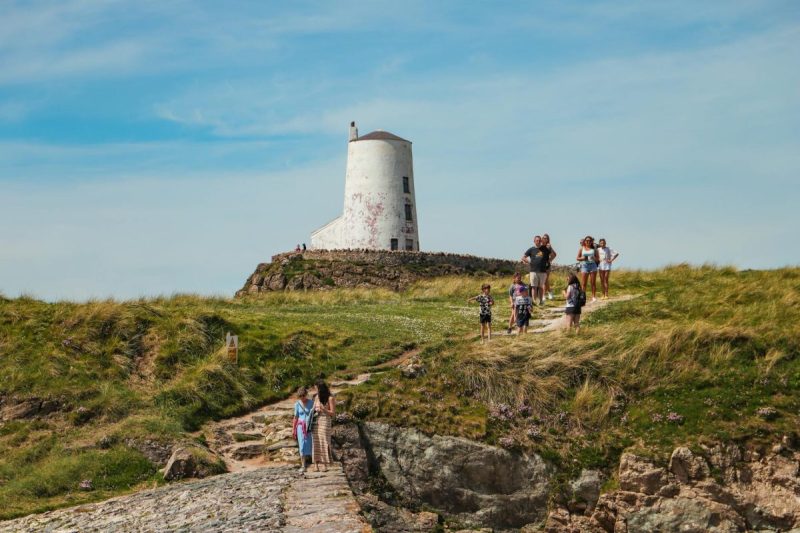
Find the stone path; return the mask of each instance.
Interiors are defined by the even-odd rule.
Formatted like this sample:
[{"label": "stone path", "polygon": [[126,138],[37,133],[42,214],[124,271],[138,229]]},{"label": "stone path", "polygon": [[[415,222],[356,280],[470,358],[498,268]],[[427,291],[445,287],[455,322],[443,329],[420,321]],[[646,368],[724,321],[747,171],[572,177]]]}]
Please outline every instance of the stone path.
[{"label": "stone path", "polygon": [[[242,416],[207,424],[201,432],[205,435],[210,448],[218,453],[224,460],[230,472],[240,472],[277,464],[288,464],[299,465],[299,461],[296,441],[292,440],[292,422],[295,399],[290,398],[266,406]],[[348,387],[355,386],[365,382],[371,377],[371,373],[363,373],[351,380],[331,382],[331,388],[334,393]]]},{"label": "stone path", "polygon": [[359,509],[340,467],[331,468],[327,473],[314,473],[306,477],[299,476],[295,468],[287,465],[267,467],[243,472],[225,474],[201,480],[175,484],[95,503],[38,514],[0,523],[0,532],[49,532],[53,533],[203,531],[235,532],[250,531],[283,533],[306,531],[330,533],[355,533],[372,531],[359,513]]}]

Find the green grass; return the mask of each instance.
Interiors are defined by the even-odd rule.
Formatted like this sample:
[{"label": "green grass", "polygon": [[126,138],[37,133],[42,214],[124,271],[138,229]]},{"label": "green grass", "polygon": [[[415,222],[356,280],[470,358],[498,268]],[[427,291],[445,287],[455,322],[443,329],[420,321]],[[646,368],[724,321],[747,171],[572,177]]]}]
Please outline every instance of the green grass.
[{"label": "green grass", "polygon": [[[496,328],[509,318],[504,296],[505,279],[463,276],[425,280],[400,294],[375,288],[276,293],[233,300],[183,296],[123,302],[45,303],[28,298],[0,299],[0,398],[56,399],[63,408],[45,419],[4,422],[0,429],[0,518],[103,498],[159,482],[154,466],[123,443],[128,437],[172,442],[192,439],[205,421],[235,415],[280,398],[319,375],[349,377],[417,347],[428,373],[411,381],[394,369],[383,370],[367,383],[339,395],[340,408],[360,419],[380,420],[432,433],[457,435],[537,452],[557,464],[565,477],[584,467],[613,469],[623,449],[632,446],[662,458],[677,444],[695,445],[723,439],[764,445],[785,434],[796,436],[800,403],[800,269],[742,272],[727,268],[677,266],[654,272],[614,272],[611,293],[637,295],[585,317],[580,337],[557,332],[520,338],[497,337],[486,347],[477,342],[477,308],[464,303],[486,280],[494,285]],[[228,330],[240,338],[239,366],[226,360],[222,341]],[[84,493],[77,489],[81,479],[92,479],[96,489]],[[512,416],[497,416],[504,403]]]},{"label": "green grass", "polygon": [[[463,436],[534,451],[557,461],[566,476],[586,467],[614,470],[620,454],[628,446],[637,446],[662,459],[678,444],[694,445],[722,440],[733,440],[763,447],[786,435],[797,438],[800,406],[800,269],[738,272],[730,268],[677,266],[654,272],[615,272],[612,278],[612,293],[637,295],[635,299],[611,305],[585,317],[580,337],[559,332],[520,338],[497,337],[488,345],[477,344],[475,336],[464,342],[445,343],[425,357],[430,370],[425,377],[409,381],[392,372],[344,395],[346,405],[359,410],[359,417],[415,426],[426,432]],[[474,280],[438,280],[411,292],[435,294],[437,288],[456,302],[474,290]],[[760,408],[772,408],[767,416],[758,413]]]},{"label": "green grass", "polygon": [[[352,374],[397,356],[409,347],[446,340],[462,318],[457,312],[443,317],[438,301],[418,302],[385,290],[337,290],[324,293],[281,293],[234,300],[182,296],[125,302],[45,303],[28,298],[0,299],[0,395],[8,404],[27,397],[58,401],[62,409],[43,420],[19,420],[0,424],[0,519],[52,507],[100,498],[156,480],[152,471],[121,473],[89,492],[78,492],[79,482],[97,473],[82,466],[88,462],[112,470],[120,468],[116,452],[101,449],[101,442],[123,442],[127,437],[171,441],[187,440],[207,420],[231,416],[287,396],[291,391],[321,375]],[[223,343],[226,331],[240,336],[239,365],[226,360]],[[29,488],[36,483],[53,486],[47,494]],[[61,472],[57,481],[50,477],[51,472]]]}]

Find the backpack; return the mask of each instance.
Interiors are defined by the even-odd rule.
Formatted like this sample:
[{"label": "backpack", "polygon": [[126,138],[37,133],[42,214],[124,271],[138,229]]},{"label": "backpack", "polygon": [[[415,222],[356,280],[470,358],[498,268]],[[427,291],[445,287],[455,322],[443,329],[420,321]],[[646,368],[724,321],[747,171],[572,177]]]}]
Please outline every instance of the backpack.
[{"label": "backpack", "polygon": [[578,284],[573,285],[573,289],[575,292],[574,300],[576,306],[582,307],[586,305],[587,298],[586,293]]}]

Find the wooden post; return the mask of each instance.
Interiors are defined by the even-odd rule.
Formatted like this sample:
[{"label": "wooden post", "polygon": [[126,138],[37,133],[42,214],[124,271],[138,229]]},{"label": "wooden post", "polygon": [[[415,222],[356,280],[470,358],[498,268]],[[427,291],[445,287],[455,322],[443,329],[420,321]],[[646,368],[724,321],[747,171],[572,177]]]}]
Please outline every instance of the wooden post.
[{"label": "wooden post", "polygon": [[229,331],[226,335],[226,345],[228,357],[231,361],[238,365],[238,336],[232,335]]}]

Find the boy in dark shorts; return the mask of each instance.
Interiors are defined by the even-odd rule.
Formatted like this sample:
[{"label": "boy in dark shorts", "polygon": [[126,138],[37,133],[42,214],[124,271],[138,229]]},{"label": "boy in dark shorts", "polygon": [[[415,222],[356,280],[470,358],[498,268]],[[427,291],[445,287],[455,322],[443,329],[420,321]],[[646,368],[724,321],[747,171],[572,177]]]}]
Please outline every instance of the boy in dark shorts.
[{"label": "boy in dark shorts", "polygon": [[518,335],[526,334],[532,310],[532,301],[528,294],[527,286],[520,289],[520,294],[514,299],[516,321],[518,328]]},{"label": "boy in dark shorts", "polygon": [[480,307],[479,313],[480,329],[481,343],[491,339],[491,318],[492,320],[491,308],[494,304],[494,301],[490,294],[491,288],[489,284],[483,284],[481,288],[482,294],[473,297],[468,299],[467,302],[475,301],[479,303]]}]

